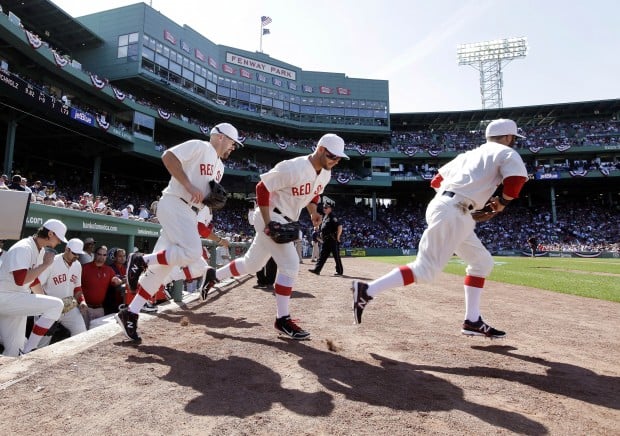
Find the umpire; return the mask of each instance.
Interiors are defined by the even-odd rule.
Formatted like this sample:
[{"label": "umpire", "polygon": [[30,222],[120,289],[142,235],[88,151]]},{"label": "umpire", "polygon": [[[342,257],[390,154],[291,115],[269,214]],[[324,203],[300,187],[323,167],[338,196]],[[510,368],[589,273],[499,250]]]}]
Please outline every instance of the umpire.
[{"label": "umpire", "polygon": [[336,216],[332,213],[333,205],[326,202],[323,206],[324,215],[322,221],[320,230],[321,232],[322,245],[319,258],[314,269],[308,270],[318,276],[328,257],[332,254],[336,264],[336,276],[343,276],[343,267],[340,256],[340,245],[342,230],[342,225]]}]

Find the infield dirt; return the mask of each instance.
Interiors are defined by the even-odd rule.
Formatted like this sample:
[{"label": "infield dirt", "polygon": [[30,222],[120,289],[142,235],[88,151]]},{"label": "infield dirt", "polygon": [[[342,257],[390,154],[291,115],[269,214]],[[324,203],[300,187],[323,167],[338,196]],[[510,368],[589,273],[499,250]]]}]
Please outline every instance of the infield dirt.
[{"label": "infield dirt", "polygon": [[306,271],[313,264],[303,263],[291,303],[291,315],[312,334],[310,341],[296,342],[279,337],[274,329],[275,303],[271,291],[253,288],[256,278],[250,277],[211,295],[206,302],[194,301],[181,308],[161,313],[140,325],[143,345],[129,346],[117,327],[117,334],[71,352],[63,343],[34,352],[20,359],[0,358],[0,403],[3,433],[7,434],[256,435],[287,434],[372,435],[449,434],[617,434],[620,421],[620,375],[619,304],[486,281],[482,309],[486,322],[509,333],[504,341],[464,337],[459,333],[464,311],[462,278],[444,273],[434,285],[409,286],[385,292],[367,306],[362,325],[353,325],[350,284],[353,278],[372,279],[394,267],[364,259],[345,258],[345,277],[333,277],[334,263],[328,263],[319,277]]}]

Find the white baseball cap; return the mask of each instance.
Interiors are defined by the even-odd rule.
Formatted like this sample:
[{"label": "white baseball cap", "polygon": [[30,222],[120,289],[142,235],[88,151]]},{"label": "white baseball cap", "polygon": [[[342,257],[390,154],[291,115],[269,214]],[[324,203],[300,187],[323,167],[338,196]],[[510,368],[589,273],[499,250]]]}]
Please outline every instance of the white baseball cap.
[{"label": "white baseball cap", "polygon": [[59,220],[55,219],[48,219],[43,225],[43,227],[54,232],[56,235],[62,242],[67,243],[66,235],[67,229],[65,224]]},{"label": "white baseball cap", "polygon": [[525,138],[525,136],[521,135],[517,132],[517,127],[516,123],[512,120],[508,119],[497,119],[488,124],[485,135],[487,137],[501,136],[508,135],[514,135],[521,138]]},{"label": "white baseball cap", "polygon": [[210,132],[210,135],[218,134],[222,134],[233,140],[235,143],[241,147],[243,147],[243,142],[244,138],[239,138],[238,132],[236,128],[232,125],[228,123],[220,123],[213,127]]},{"label": "white baseball cap", "polygon": [[345,144],[343,139],[337,135],[332,133],[327,133],[320,138],[318,142],[317,146],[321,146],[325,148],[334,155],[347,159],[350,158],[345,154],[344,149]]},{"label": "white baseball cap", "polygon": [[74,239],[70,239],[67,243],[67,247],[72,253],[77,254],[84,254],[83,248],[84,244],[81,240],[77,238],[72,238]]}]

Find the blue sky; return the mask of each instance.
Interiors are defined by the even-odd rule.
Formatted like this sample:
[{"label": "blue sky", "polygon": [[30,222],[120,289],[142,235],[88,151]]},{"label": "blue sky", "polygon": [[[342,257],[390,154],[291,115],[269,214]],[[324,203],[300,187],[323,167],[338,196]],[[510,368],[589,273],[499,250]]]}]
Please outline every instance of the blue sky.
[{"label": "blue sky", "polygon": [[[268,27],[272,33],[263,37],[263,51],[272,57],[310,71],[338,72],[357,78],[387,79],[390,83],[390,110],[394,113],[481,109],[478,71],[470,66],[457,66],[456,51],[458,44],[526,36],[529,48],[527,58],[515,60],[505,65],[503,75],[503,107],[509,107],[620,98],[620,2],[616,0],[517,0],[390,0],[383,2],[372,0],[227,0],[216,3],[202,0],[153,0],[144,2],[179,24],[186,24],[214,42],[250,51],[258,51],[260,39],[260,17],[265,14],[274,20]],[[81,0],[51,0],[74,17],[134,3],[126,0],[89,1]]]}]

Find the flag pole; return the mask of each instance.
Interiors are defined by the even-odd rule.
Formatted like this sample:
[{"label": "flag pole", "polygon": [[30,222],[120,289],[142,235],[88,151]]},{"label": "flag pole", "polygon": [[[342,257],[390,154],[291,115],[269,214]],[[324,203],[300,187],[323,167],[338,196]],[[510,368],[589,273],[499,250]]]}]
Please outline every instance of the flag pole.
[{"label": "flag pole", "polygon": [[262,53],[262,47],[263,29],[263,22],[262,18],[260,18],[261,22],[260,29],[260,37],[259,52]]}]

